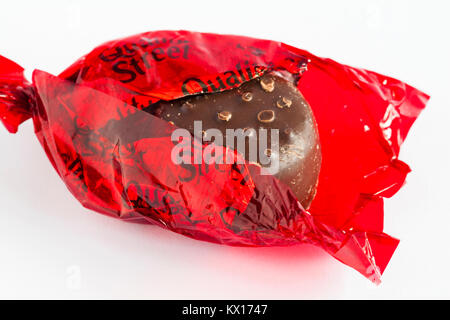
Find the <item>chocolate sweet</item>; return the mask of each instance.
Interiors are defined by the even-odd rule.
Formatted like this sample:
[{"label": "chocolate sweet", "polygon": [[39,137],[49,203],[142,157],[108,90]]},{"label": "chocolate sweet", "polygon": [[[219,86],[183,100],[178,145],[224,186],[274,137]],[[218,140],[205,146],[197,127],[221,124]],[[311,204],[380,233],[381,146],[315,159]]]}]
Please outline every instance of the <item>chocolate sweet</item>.
[{"label": "chocolate sweet", "polygon": [[[208,129],[217,128],[226,137],[226,129],[242,129],[245,134],[256,134],[259,142],[261,137],[260,128],[267,129],[267,147],[263,152],[271,161],[278,160],[279,166],[274,176],[287,185],[294,193],[304,208],[308,209],[315,195],[321,163],[321,153],[317,127],[312,111],[310,107],[292,81],[288,81],[278,74],[271,73],[244,83],[238,88],[218,93],[196,95],[157,104],[152,113],[181,128],[187,129],[194,135],[194,121],[202,120],[203,135],[207,134]],[[261,156],[250,158],[249,145],[249,140],[246,140],[245,155],[246,160],[257,163],[262,167],[267,167],[271,163],[263,162]],[[274,129],[278,129],[279,143],[277,150],[271,150],[272,138],[270,132]],[[231,145],[226,141],[213,141],[219,145],[225,145],[233,148],[236,144]]]},{"label": "chocolate sweet", "polygon": [[[312,244],[322,248],[338,260],[352,267],[377,284],[399,242],[383,232],[383,198],[394,195],[403,184],[410,168],[398,158],[401,145],[415,120],[427,103],[429,96],[406,84],[393,78],[312,55],[307,51],[278,42],[231,35],[164,30],[148,32],[104,43],[85,55],[56,77],[39,70],[34,71],[32,84],[25,78],[22,67],[0,55],[0,121],[14,134],[22,122],[32,118],[36,135],[56,171],[76,199],[86,208],[127,221],[147,222],[195,239],[232,246],[267,247]],[[228,148],[218,147],[225,131],[234,132],[232,138],[241,141],[235,149],[226,141]],[[300,76],[299,87],[313,107],[318,126],[309,107],[296,87]],[[315,192],[320,168],[320,187],[307,213],[300,207],[300,203],[308,209]],[[224,148],[227,156],[243,155],[221,166]],[[267,259],[277,257],[272,249]],[[3,149],[2,156],[8,156],[10,150]],[[246,152],[254,150],[255,140],[258,154]],[[242,165],[244,159],[255,164]],[[263,136],[270,130],[269,141]],[[204,128],[197,129],[199,121]]]}]

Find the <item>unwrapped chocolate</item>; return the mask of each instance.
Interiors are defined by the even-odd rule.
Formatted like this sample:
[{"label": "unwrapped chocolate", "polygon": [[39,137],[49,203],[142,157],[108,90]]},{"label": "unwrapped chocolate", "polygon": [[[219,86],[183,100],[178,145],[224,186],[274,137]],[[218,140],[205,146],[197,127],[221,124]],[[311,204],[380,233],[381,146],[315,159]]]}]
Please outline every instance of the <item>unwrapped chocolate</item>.
[{"label": "unwrapped chocolate", "polygon": [[425,106],[429,96],[402,82],[370,71],[346,66],[279,42],[236,36],[180,31],[155,31],[105,43],[81,58],[57,77],[38,70],[34,71],[32,82],[27,81],[20,66],[0,55],[0,119],[10,132],[15,133],[22,122],[32,118],[37,136],[52,164],[72,194],[87,208],[121,219],[154,224],[196,239],[234,246],[284,246],[308,243],[320,246],[337,259],[352,267],[373,281],[378,282],[399,242],[383,232],[383,198],[393,196],[404,183],[409,167],[398,159],[400,147],[413,123]]}]

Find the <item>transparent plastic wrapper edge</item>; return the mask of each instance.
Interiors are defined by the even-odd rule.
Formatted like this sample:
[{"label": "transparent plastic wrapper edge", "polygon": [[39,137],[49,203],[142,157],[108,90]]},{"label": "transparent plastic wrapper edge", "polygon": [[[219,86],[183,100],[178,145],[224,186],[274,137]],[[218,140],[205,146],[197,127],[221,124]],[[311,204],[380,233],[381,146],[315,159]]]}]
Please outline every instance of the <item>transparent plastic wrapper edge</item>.
[{"label": "transparent plastic wrapper edge", "polygon": [[[53,166],[71,192],[85,207],[120,219],[154,224],[196,239],[234,246],[284,246],[310,243],[321,247],[337,259],[355,269],[377,284],[400,240],[383,233],[383,198],[392,196],[402,187],[410,168],[398,158],[400,147],[413,123],[425,106],[430,97],[400,81],[369,71],[346,66],[279,42],[236,36],[180,31],[155,31],[105,43],[80,59],[57,77],[36,69],[31,83],[24,78],[23,68],[0,55],[0,118],[10,133],[15,133],[22,122],[32,118],[37,136]],[[217,165],[193,164],[186,168],[170,161],[174,143],[171,136],[178,127],[154,114],[155,106],[166,101],[237,90],[244,85],[274,72],[284,74],[295,86],[309,105],[314,115],[320,140],[321,164],[315,196],[306,211],[291,188],[272,175],[263,175],[260,167],[248,161]],[[209,146],[194,139],[195,150],[200,153]],[[237,160],[241,155],[225,146],[220,146],[225,154],[232,153]]]}]

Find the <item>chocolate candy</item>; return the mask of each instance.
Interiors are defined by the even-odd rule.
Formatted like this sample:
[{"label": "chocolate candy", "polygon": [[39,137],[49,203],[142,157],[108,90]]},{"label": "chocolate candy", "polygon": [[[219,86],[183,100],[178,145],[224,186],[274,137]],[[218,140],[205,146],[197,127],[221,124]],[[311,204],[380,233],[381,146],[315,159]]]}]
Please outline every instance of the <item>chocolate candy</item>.
[{"label": "chocolate candy", "polygon": [[[404,183],[409,167],[398,159],[400,147],[413,123],[428,101],[427,95],[402,82],[380,74],[347,66],[279,42],[236,36],[165,30],[148,32],[104,43],[78,60],[57,77],[38,70],[33,73],[33,84],[25,79],[22,67],[0,56],[0,121],[14,134],[22,122],[32,117],[37,137],[58,174],[79,202],[87,208],[128,221],[148,222],[195,239],[234,246],[287,246],[305,243],[316,245],[375,282],[379,282],[380,277],[398,244],[398,240],[383,233],[383,198],[394,195]],[[259,148],[256,159],[238,146],[235,151],[246,156],[230,166],[174,161],[177,133],[187,148],[192,140],[189,131],[201,139],[203,131],[192,128],[193,120],[203,120],[204,138],[222,136],[225,129],[242,128],[242,132],[253,133],[248,142],[267,143],[266,148]],[[319,125],[323,162],[312,112],[291,80],[301,76],[302,91],[312,106]],[[308,214],[300,208],[300,202],[307,208],[314,194],[320,166],[320,187]],[[275,145],[265,139],[261,128],[271,129],[279,143]],[[210,145],[204,140],[203,149],[195,142],[196,151],[223,150]],[[239,164],[243,158],[262,166]],[[273,172],[266,172],[274,162],[280,164]],[[267,74],[268,70],[283,70],[283,74],[275,73]],[[158,119],[143,112],[153,113]],[[10,151],[2,149],[4,156]],[[162,99],[168,102],[154,103]]]},{"label": "chocolate candy", "polygon": [[[178,127],[187,129],[194,135],[194,121],[202,120],[203,135],[209,129],[218,128],[225,138],[227,129],[243,129],[244,133],[251,129],[255,129],[249,134],[257,134],[260,140],[259,128],[263,128],[269,130],[278,129],[279,137],[279,145],[277,150],[271,150],[272,141],[270,133],[267,134],[267,149],[262,151],[270,160],[277,159],[280,166],[274,175],[291,189],[305,209],[309,207],[315,195],[321,163],[321,153],[317,127],[311,108],[292,82],[285,79],[279,74],[271,73],[244,83],[238,88],[219,93],[203,94],[192,96],[170,101],[159,102],[151,112]],[[249,161],[254,160],[249,157],[249,148],[247,139],[245,159]],[[267,167],[267,163],[262,163],[262,159],[258,156],[255,163],[263,167]],[[217,144],[235,147],[224,141],[213,141]]]}]

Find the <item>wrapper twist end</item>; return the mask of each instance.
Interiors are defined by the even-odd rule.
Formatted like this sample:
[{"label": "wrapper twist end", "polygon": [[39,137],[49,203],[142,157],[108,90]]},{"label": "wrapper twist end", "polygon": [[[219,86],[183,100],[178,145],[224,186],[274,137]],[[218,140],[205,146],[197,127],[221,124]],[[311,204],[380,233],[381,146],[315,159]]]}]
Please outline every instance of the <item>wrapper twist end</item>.
[{"label": "wrapper twist end", "polygon": [[362,232],[354,232],[345,240],[341,248],[336,252],[333,255],[336,259],[353,268],[377,285],[381,283],[381,277],[400,241],[384,233]]},{"label": "wrapper twist end", "polygon": [[19,65],[0,55],[0,119],[10,133],[16,133],[20,124],[32,117],[32,106],[34,105],[33,92],[32,86],[25,78],[23,73],[24,69]]}]

